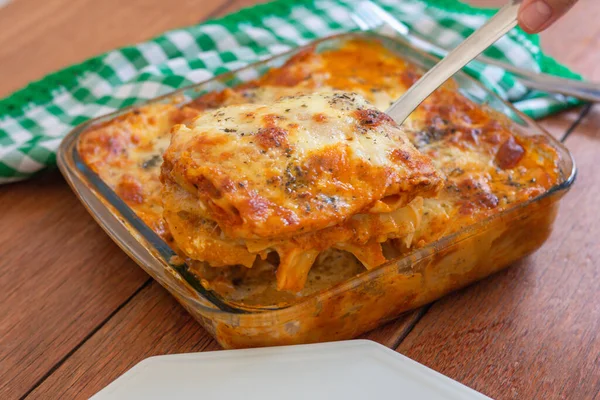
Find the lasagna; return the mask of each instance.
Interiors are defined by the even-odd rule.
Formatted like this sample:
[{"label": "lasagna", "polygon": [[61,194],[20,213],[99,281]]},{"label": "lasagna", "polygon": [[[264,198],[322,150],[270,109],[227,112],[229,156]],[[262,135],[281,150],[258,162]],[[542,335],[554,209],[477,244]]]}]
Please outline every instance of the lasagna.
[{"label": "lasagna", "polygon": [[321,92],[284,97],[270,103],[232,105],[205,113],[186,125],[178,125],[172,129],[171,143],[164,155],[162,170],[164,217],[179,249],[189,258],[207,262],[214,267],[241,265],[251,269],[257,257],[264,259],[273,251],[279,259],[276,276],[278,290],[297,291],[303,288],[310,269],[321,252],[332,248],[351,252],[368,270],[386,262],[381,244],[392,238],[399,239],[413,236],[420,220],[423,198],[435,195],[443,182],[429,158],[417,151],[402,130],[386,115],[367,103],[361,95],[343,92]]},{"label": "lasagna", "polygon": [[303,51],[254,81],[221,91],[205,94],[185,105],[153,104],[135,110],[105,124],[92,127],[80,138],[79,151],[84,161],[157,233],[182,257],[204,286],[228,301],[249,306],[286,305],[423,246],[545,192],[561,180],[558,155],[544,137],[525,137],[517,134],[503,117],[464,98],[450,81],[428,98],[400,128],[382,112],[422,75],[420,71],[374,41],[357,39],[335,49]]}]

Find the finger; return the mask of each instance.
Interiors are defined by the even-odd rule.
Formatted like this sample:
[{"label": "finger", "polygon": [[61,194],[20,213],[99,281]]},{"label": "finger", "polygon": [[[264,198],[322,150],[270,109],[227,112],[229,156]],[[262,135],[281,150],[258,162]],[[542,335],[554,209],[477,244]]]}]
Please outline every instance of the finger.
[{"label": "finger", "polygon": [[519,12],[518,20],[520,25],[526,32],[533,33],[537,33],[547,28],[568,11],[578,0],[524,0]]}]

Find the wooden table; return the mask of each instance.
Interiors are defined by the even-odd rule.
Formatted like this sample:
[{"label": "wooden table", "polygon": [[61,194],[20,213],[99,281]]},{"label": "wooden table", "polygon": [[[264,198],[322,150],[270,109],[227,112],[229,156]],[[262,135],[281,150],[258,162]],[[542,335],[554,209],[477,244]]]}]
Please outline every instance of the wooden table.
[{"label": "wooden table", "polygon": [[[90,217],[56,170],[30,181],[0,187],[0,398],[87,398],[142,359],[152,355],[214,350],[220,348],[163,288],[153,281],[110,240]],[[600,107],[584,107],[543,120],[541,124],[570,147],[579,165],[579,178],[571,193],[564,199],[553,236],[537,253],[509,269],[365,335],[496,399],[529,399],[556,398],[583,399],[600,398],[600,178],[596,162],[600,157]],[[250,5],[255,0],[104,0],[14,0],[0,10],[0,97],[49,72],[111,48],[143,40],[171,28],[192,24]],[[600,81],[600,25],[596,21],[600,6],[596,0],[581,0],[569,16],[543,34],[543,45],[548,52],[592,80]]]}]

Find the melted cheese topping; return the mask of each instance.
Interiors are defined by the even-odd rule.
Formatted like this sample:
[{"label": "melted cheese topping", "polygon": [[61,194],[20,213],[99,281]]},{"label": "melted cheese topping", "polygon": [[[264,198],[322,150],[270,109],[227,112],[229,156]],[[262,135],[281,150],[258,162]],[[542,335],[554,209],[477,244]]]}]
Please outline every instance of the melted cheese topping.
[{"label": "melted cheese topping", "polygon": [[[239,245],[229,251],[240,252],[240,259],[233,263],[252,267],[254,260],[240,250],[243,245],[252,253],[266,257],[269,251],[276,251],[280,258],[277,274],[278,289],[301,291],[309,270],[319,253],[332,247],[350,251],[369,269],[385,262],[380,243],[390,238],[413,234],[417,224],[415,216],[418,200],[406,210],[400,209],[419,196],[432,196],[440,189],[441,179],[430,160],[417,152],[404,133],[388,116],[370,106],[361,96],[340,92],[322,92],[313,94],[284,97],[270,104],[247,104],[225,107],[198,117],[187,126],[179,125],[174,128],[171,144],[164,156],[163,170],[165,218],[174,233],[175,241],[188,257],[215,265],[223,264],[205,243],[194,225],[207,226],[212,220],[218,227],[208,228],[209,240],[236,241]],[[409,216],[404,225],[400,217]],[[386,213],[379,216],[367,213]]]},{"label": "melted cheese topping", "polygon": [[191,119],[199,114],[198,110],[186,107],[180,109],[170,104],[157,104],[151,106],[143,107],[99,126],[94,127],[85,133],[79,144],[79,151],[83,159],[136,213],[147,225],[167,241],[171,242],[171,236],[162,217],[161,184],[158,175],[162,161],[162,155],[170,143],[170,130],[173,125]]},{"label": "melted cheese topping", "polygon": [[[341,229],[353,238],[340,246],[323,251],[317,257],[306,278],[306,285],[296,294],[277,290],[276,274],[282,274],[281,261],[273,253],[263,254],[264,259],[255,255],[272,246],[277,246],[276,239],[226,239],[215,220],[200,218],[200,213],[163,212],[159,174],[161,157],[169,142],[169,129],[183,123],[193,130],[191,122],[196,115],[228,105],[270,103],[283,96],[338,90],[359,93],[382,111],[420,77],[421,72],[375,42],[356,40],[339,49],[327,50],[319,54],[309,50],[296,55],[280,68],[273,69],[257,80],[232,89],[207,94],[180,109],[172,105],[155,105],[144,107],[99,127],[93,127],[81,137],[79,150],[85,162],[153,229],[162,235],[174,249],[186,255],[199,250],[204,254],[213,254],[211,264],[188,259],[188,264],[200,277],[204,286],[215,291],[228,301],[245,305],[285,305],[354,276],[364,268],[357,260],[376,259],[368,234],[360,233],[367,223],[351,224],[356,219],[368,218],[371,224],[383,224],[366,230],[382,229],[376,241],[389,237],[381,246],[386,259],[396,257],[414,248],[425,245],[494,214],[540,195],[560,181],[559,158],[544,137],[524,137],[513,132],[512,124],[504,117],[475,104],[460,95],[451,81],[426,100],[404,125],[409,139],[421,152],[431,157],[435,167],[445,175],[444,187],[436,198],[416,198],[407,206],[395,205],[352,216],[343,223],[322,229]],[[288,259],[301,266],[296,273],[304,274],[303,267],[312,263],[315,254],[311,252],[302,257],[290,252]],[[176,185],[176,189],[166,191],[168,195],[188,196],[197,203],[197,198],[168,178],[164,185]],[[304,238],[294,237],[294,241],[310,240],[310,232]],[[172,220],[167,229],[163,214]],[[170,235],[179,237],[175,246]],[[405,213],[394,219],[393,212]],[[290,275],[290,281],[301,279]]]},{"label": "melted cheese topping", "polygon": [[[341,223],[351,216],[375,208],[388,208],[389,203],[380,204],[383,197],[392,196],[395,209],[405,205],[418,195],[434,195],[440,187],[441,179],[430,160],[417,152],[404,133],[389,117],[367,104],[361,96],[343,93],[322,93],[287,97],[270,104],[247,104],[222,108],[196,118],[189,126],[179,125],[173,130],[172,142],[164,157],[163,180],[171,179],[201,201],[184,210],[215,221],[229,238],[278,238],[321,229]],[[167,208],[176,208],[181,205],[168,203]]]}]

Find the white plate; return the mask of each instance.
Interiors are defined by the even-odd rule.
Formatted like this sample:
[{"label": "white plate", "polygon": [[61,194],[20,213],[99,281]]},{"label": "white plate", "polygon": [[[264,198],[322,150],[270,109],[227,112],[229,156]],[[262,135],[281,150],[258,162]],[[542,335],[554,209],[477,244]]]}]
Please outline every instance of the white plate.
[{"label": "white plate", "polygon": [[255,399],[266,400],[311,399],[425,399],[429,400],[446,399],[490,399],[485,396],[386,347],[371,341],[363,340],[255,349],[221,351],[151,357],[142,361],[94,396],[92,400],[139,399],[149,400],[154,399]]}]

